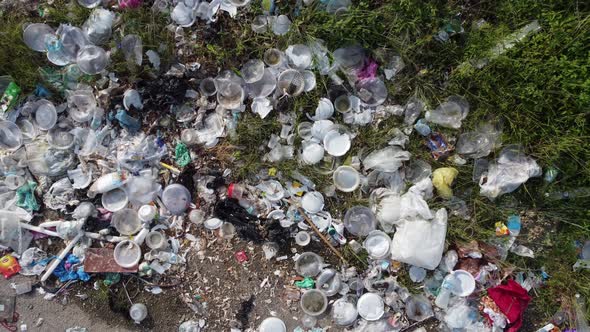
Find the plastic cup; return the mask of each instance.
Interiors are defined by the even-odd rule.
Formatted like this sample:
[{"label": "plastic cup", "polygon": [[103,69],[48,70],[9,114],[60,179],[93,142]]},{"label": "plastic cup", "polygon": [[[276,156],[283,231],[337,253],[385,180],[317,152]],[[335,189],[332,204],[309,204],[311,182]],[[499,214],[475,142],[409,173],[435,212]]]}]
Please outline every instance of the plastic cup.
[{"label": "plastic cup", "polygon": [[336,325],[343,326],[348,326],[354,323],[358,316],[358,312],[357,308],[356,299],[351,296],[347,296],[342,298],[335,301],[332,306],[332,319]]},{"label": "plastic cup", "polygon": [[383,103],[386,99],[388,95],[388,91],[384,83],[378,77],[373,79],[361,80],[356,84],[356,88],[358,92],[358,95],[362,101],[364,103],[368,106],[377,106]]},{"label": "plastic cup", "polygon": [[302,72],[304,79],[304,91],[307,92],[312,91],[316,86],[316,79],[315,75],[312,71],[306,70]]},{"label": "plastic cup", "polygon": [[323,159],[325,150],[320,144],[312,141],[302,141],[302,150],[301,155],[302,161],[306,164],[311,165],[315,164],[319,162]]},{"label": "plastic cup", "polygon": [[312,252],[305,252],[300,255],[295,263],[295,268],[298,274],[304,277],[314,277],[318,275],[321,271],[323,262],[322,258],[318,255]]},{"label": "plastic cup", "polygon": [[351,146],[351,138],[349,134],[338,129],[333,129],[328,131],[325,135],[323,139],[324,147],[327,153],[333,156],[338,157],[343,156],[350,150]]},{"label": "plastic cup", "polygon": [[367,251],[370,257],[374,259],[382,259],[388,256],[390,251],[391,239],[387,234],[379,230],[372,230],[368,235],[363,243],[363,245]]},{"label": "plastic cup", "polygon": [[357,310],[359,315],[363,318],[368,321],[374,321],[379,319],[383,316],[384,312],[384,303],[383,299],[379,295],[372,293],[366,293],[360,297],[357,303]]},{"label": "plastic cup", "polygon": [[262,78],[254,83],[248,84],[248,90],[249,94],[252,98],[259,97],[266,97],[270,95],[275,89],[277,84],[277,80],[276,76],[269,68],[265,68]]},{"label": "plastic cup", "polygon": [[372,211],[368,207],[362,206],[354,206],[347,211],[344,217],[344,225],[347,231],[352,234],[356,236],[366,236],[372,231],[376,229],[377,222],[375,217]]},{"label": "plastic cup", "polygon": [[26,45],[33,50],[39,52],[46,52],[46,47],[45,41],[46,39],[46,35],[55,35],[55,30],[48,25],[43,23],[34,23],[26,26],[23,32],[23,40]]},{"label": "plastic cup", "polygon": [[269,22],[269,17],[265,15],[259,15],[254,18],[254,19],[251,24],[252,30],[257,33],[263,33],[267,31]]},{"label": "plastic cup", "polygon": [[351,192],[355,190],[359,187],[360,183],[360,176],[357,170],[350,166],[340,166],[335,170],[333,174],[333,178],[334,186],[339,190],[345,192]]},{"label": "plastic cup", "polygon": [[63,53],[70,63],[76,61],[76,57],[80,50],[89,43],[84,33],[80,28],[73,26],[65,25],[61,25],[57,32],[60,36]]},{"label": "plastic cup", "polygon": [[311,241],[311,237],[308,232],[302,231],[301,231],[296,234],[295,239],[296,244],[303,247],[303,246],[307,246],[310,242]]},{"label": "plastic cup", "polygon": [[290,67],[295,69],[304,70],[311,66],[312,60],[312,54],[311,50],[308,46],[301,44],[294,45],[290,45],[285,52]]},{"label": "plastic cup", "polygon": [[308,290],[301,296],[300,305],[303,311],[307,314],[311,316],[319,316],[323,314],[327,308],[328,300],[326,296],[322,291],[315,289]]},{"label": "plastic cup", "polygon": [[111,219],[111,223],[121,235],[132,235],[137,233],[142,227],[141,222],[135,210],[127,208],[125,208],[118,211],[114,212]]},{"label": "plastic cup", "polygon": [[159,250],[163,249],[168,246],[167,245],[167,240],[165,235],[160,232],[154,231],[150,231],[147,235],[145,239],[145,242],[147,246],[151,249],[155,250]]},{"label": "plastic cup", "polygon": [[311,133],[313,137],[321,141],[323,141],[327,133],[327,132],[331,130],[334,124],[332,121],[328,120],[319,120],[314,122],[311,129]]},{"label": "plastic cup", "polygon": [[97,7],[98,5],[102,3],[102,0],[78,0],[78,3],[82,6],[89,9]]},{"label": "plastic cup", "polygon": [[293,69],[287,69],[281,73],[278,77],[278,86],[281,92],[289,96],[297,96],[301,94],[304,90],[305,86],[305,80],[303,75],[300,71]]},{"label": "plastic cup", "polygon": [[57,122],[57,113],[54,104],[47,100],[43,99],[39,101],[39,105],[35,112],[35,120],[39,129],[48,130],[54,127]]},{"label": "plastic cup", "polygon": [[205,216],[203,211],[198,209],[194,209],[190,211],[188,215],[190,221],[195,224],[199,225],[199,224],[203,223],[204,218]]},{"label": "plastic cup", "polygon": [[157,208],[153,205],[146,204],[141,206],[138,211],[138,216],[141,221],[145,222],[149,222],[153,220],[156,216],[158,211],[157,212]]},{"label": "plastic cup", "polygon": [[16,123],[20,130],[24,140],[26,142],[34,140],[38,135],[39,134],[38,129],[32,122],[27,119],[21,118],[19,118]]},{"label": "plastic cup", "polygon": [[352,108],[352,104],[348,95],[341,95],[335,99],[334,103],[334,107],[337,112],[344,114],[344,113],[348,113]]},{"label": "plastic cup", "polygon": [[208,78],[203,79],[199,85],[199,89],[202,94],[206,96],[212,96],[216,94],[217,92],[217,88],[215,83],[215,79],[210,77],[206,77]]},{"label": "plastic cup", "polygon": [[258,329],[259,332],[286,332],[287,330],[285,323],[280,319],[275,317],[268,317],[262,321]]},{"label": "plastic cup", "polygon": [[303,139],[301,140],[309,140],[313,137],[312,132],[312,128],[313,124],[310,122],[301,122],[297,127],[297,131],[298,135]]},{"label": "plastic cup", "polygon": [[336,294],[341,290],[342,284],[340,274],[336,270],[332,269],[324,269],[316,279],[316,289],[320,290],[327,296],[332,296]]},{"label": "plastic cup", "polygon": [[305,194],[302,198],[301,203],[302,208],[307,212],[311,214],[314,214],[319,212],[323,209],[324,205],[324,199],[322,194],[316,191],[312,191],[314,192],[309,192]]},{"label": "plastic cup", "polygon": [[164,190],[162,194],[162,201],[166,208],[171,214],[176,215],[182,215],[186,210],[190,204],[191,200],[191,195],[187,188],[180,184],[172,184],[167,186]]},{"label": "plastic cup", "polygon": [[276,67],[280,65],[284,60],[284,53],[278,49],[274,48],[269,48],[271,49],[266,50],[263,57],[264,62],[270,67]]},{"label": "plastic cup", "polygon": [[144,304],[138,303],[134,303],[131,307],[129,311],[129,314],[136,324],[138,324],[147,317],[147,312],[148,314],[147,308]]},{"label": "plastic cup", "polygon": [[13,190],[15,190],[25,184],[25,180],[22,176],[13,174],[7,174],[4,180],[4,183],[8,189]]},{"label": "plastic cup", "polygon": [[141,258],[141,249],[139,245],[132,241],[128,240],[124,240],[116,245],[114,251],[114,258],[116,263],[120,266],[126,268],[132,268],[138,264]]},{"label": "plastic cup", "polygon": [[263,76],[265,67],[263,61],[258,59],[251,59],[244,64],[241,69],[241,73],[243,78],[246,83],[253,83],[259,81]]},{"label": "plastic cup", "polygon": [[77,56],[76,62],[82,72],[93,75],[99,73],[104,70],[108,62],[108,57],[105,51],[100,47],[92,45],[88,45],[81,49]]},{"label": "plastic cup", "polygon": [[0,149],[11,150],[16,150],[21,146],[23,142],[23,138],[22,133],[18,126],[14,123],[9,121],[0,120]]},{"label": "plastic cup", "polygon": [[102,206],[109,211],[114,212],[121,210],[127,206],[129,200],[127,194],[123,189],[117,188],[103,194],[101,198]]},{"label": "plastic cup", "polygon": [[184,1],[180,1],[173,9],[171,15],[171,19],[177,24],[182,27],[188,27],[194,24],[196,17],[195,13],[191,7],[185,5]]},{"label": "plastic cup", "polygon": [[472,274],[467,271],[463,270],[455,270],[451,273],[454,275],[455,279],[454,287],[450,290],[457,296],[465,297],[471,295],[475,289],[476,285],[475,280]]},{"label": "plastic cup", "polygon": [[223,222],[223,221],[217,218],[211,218],[207,220],[204,223],[205,228],[212,230],[214,230],[218,229],[222,226]]},{"label": "plastic cup", "polygon": [[289,18],[285,15],[279,15],[272,21],[272,25],[271,26],[272,30],[275,35],[283,35],[287,34],[292,23]]},{"label": "plastic cup", "polygon": [[229,240],[233,238],[236,232],[235,227],[233,224],[227,222],[223,222],[220,228],[220,235],[225,239]]},{"label": "plastic cup", "polygon": [[241,106],[244,99],[244,90],[241,85],[235,82],[227,82],[227,84],[218,84],[217,99],[219,105],[226,109],[230,110],[239,108]]},{"label": "plastic cup", "polygon": [[315,116],[314,114],[313,120],[326,120],[330,118],[333,114],[334,110],[334,106],[331,101],[327,98],[321,98],[315,111]]}]

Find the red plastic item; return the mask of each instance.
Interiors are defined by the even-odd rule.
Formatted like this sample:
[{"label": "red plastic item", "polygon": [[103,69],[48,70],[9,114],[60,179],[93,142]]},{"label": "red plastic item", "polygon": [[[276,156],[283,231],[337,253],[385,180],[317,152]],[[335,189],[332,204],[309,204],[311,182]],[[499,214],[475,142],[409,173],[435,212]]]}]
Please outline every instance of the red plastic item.
[{"label": "red plastic item", "polygon": [[489,297],[493,299],[493,300],[511,324],[506,330],[508,332],[516,332],[521,328],[523,314],[532,298],[528,294],[527,290],[522,287],[516,282],[512,280],[509,280],[505,285],[501,285],[487,290]]},{"label": "red plastic item", "polygon": [[236,259],[239,263],[243,263],[247,261],[248,261],[248,257],[246,253],[242,250],[235,253],[234,255]]},{"label": "red plastic item", "polygon": [[0,273],[7,279],[21,270],[21,268],[16,258],[10,255],[6,255],[0,258]]}]

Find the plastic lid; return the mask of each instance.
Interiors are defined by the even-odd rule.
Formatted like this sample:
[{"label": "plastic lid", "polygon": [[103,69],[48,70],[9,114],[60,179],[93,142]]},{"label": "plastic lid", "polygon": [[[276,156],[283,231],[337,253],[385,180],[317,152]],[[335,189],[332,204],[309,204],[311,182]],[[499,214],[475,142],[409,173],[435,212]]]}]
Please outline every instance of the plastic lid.
[{"label": "plastic lid", "polygon": [[366,320],[371,321],[377,320],[383,316],[384,312],[384,304],[383,300],[379,295],[372,293],[366,293],[359,298],[357,305],[357,309],[360,316]]},{"label": "plastic lid", "polygon": [[462,270],[456,270],[452,272],[456,280],[452,289],[453,294],[464,297],[472,294],[476,286],[474,277],[468,271]]},{"label": "plastic lid", "polygon": [[348,166],[340,166],[334,171],[333,176],[333,181],[336,188],[337,189],[344,192],[351,192],[357,189],[360,184],[360,176],[357,170],[352,167]]},{"label": "plastic lid", "polygon": [[324,199],[321,193],[315,191],[313,192],[309,192],[305,194],[302,198],[301,203],[302,208],[307,212],[313,214],[318,212],[322,210],[324,206]]},{"label": "plastic lid", "polygon": [[141,206],[138,211],[138,215],[139,219],[145,222],[151,221],[152,220],[156,217],[157,213],[157,209],[156,207],[152,205],[147,204],[142,206]]},{"label": "plastic lid", "polygon": [[111,219],[111,223],[117,230],[120,234],[125,235],[132,235],[136,233],[141,229],[142,225],[136,211],[128,208],[125,208],[118,211],[114,212]]},{"label": "plastic lid", "polygon": [[180,184],[172,184],[167,186],[164,190],[162,194],[162,201],[166,208],[171,214],[176,215],[180,215],[184,213],[188,207],[191,201],[191,197],[190,193],[187,188]]},{"label": "plastic lid", "polygon": [[296,234],[295,239],[296,244],[297,244],[300,246],[305,246],[309,244],[311,240],[310,234],[304,231],[301,231]]},{"label": "plastic lid", "polygon": [[109,211],[114,212],[118,211],[126,207],[128,203],[128,197],[126,192],[119,188],[117,188],[103,194],[101,200],[103,207]]},{"label": "plastic lid", "polygon": [[114,258],[116,263],[122,267],[127,268],[132,268],[138,264],[141,257],[141,249],[138,244],[134,242],[129,240],[125,240],[117,244],[114,251]]},{"label": "plastic lid", "polygon": [[274,317],[269,317],[262,321],[262,322],[259,327],[258,331],[261,332],[286,332],[287,330],[286,326],[282,320],[278,318]]},{"label": "plastic lid", "polygon": [[368,207],[362,206],[354,206],[347,211],[344,217],[344,225],[347,231],[354,235],[359,236],[366,236],[372,231],[376,229],[376,219],[372,211]]},{"label": "plastic lid", "polygon": [[327,153],[333,156],[339,157],[345,155],[349,150],[351,146],[351,140],[350,136],[346,133],[341,133],[337,130],[329,130],[325,135],[323,139],[324,147]]},{"label": "plastic lid", "polygon": [[223,223],[223,221],[217,218],[213,218],[209,219],[204,222],[204,226],[208,229],[213,230],[220,228]]}]

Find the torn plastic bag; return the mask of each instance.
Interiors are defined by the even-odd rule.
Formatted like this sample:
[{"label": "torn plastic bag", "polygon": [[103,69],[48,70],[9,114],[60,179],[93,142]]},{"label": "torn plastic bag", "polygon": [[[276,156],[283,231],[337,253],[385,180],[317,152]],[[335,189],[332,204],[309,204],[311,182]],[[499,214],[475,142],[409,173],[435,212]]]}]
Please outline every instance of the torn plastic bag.
[{"label": "torn plastic bag", "polygon": [[482,124],[474,131],[464,133],[459,136],[456,146],[456,151],[463,156],[475,159],[481,158],[487,156],[492,151],[499,146],[502,132],[500,123],[495,123],[490,121]]},{"label": "torn plastic bag", "polygon": [[67,172],[69,179],[73,181],[73,188],[78,189],[83,189],[89,186],[92,180],[92,176],[93,172],[90,166],[87,170],[83,170],[81,165],[78,165],[77,169],[69,170]]},{"label": "torn plastic bag", "polygon": [[53,184],[45,194],[43,198],[43,201],[48,208],[55,210],[65,210],[67,206],[73,206],[78,204],[80,202],[76,198],[75,191],[69,179],[67,177],[59,180]]},{"label": "torn plastic bag", "polygon": [[22,253],[19,263],[21,267],[20,274],[28,276],[40,275],[44,271],[47,264],[47,253],[40,249],[35,247],[29,248]]},{"label": "torn plastic bag", "polygon": [[391,146],[380,150],[374,151],[364,158],[363,165],[366,170],[372,169],[387,172],[393,172],[398,170],[402,166],[402,162],[410,159],[411,154],[407,151],[405,151],[401,148],[397,146]]},{"label": "torn plastic bag", "polygon": [[64,174],[68,168],[74,165],[76,161],[75,156],[70,150],[64,150],[52,148],[44,141],[36,141],[25,146],[26,153],[27,165],[30,171],[35,175],[40,176],[40,175],[52,177],[58,176]]},{"label": "torn plastic bag", "polygon": [[469,112],[469,104],[463,97],[457,96],[450,96],[447,100],[439,105],[435,110],[427,111],[425,117],[427,121],[433,123],[449,128],[457,129],[461,127],[463,118],[464,120]]},{"label": "torn plastic bag", "polygon": [[127,143],[118,145],[117,158],[120,166],[133,172],[138,172],[148,166],[153,166],[157,165],[162,157],[166,155],[167,151],[166,145],[157,138],[150,136],[145,136],[144,134],[140,134],[134,137]]},{"label": "torn plastic bag", "polygon": [[510,145],[503,149],[498,159],[490,164],[487,172],[483,173],[480,179],[480,195],[493,199],[503,194],[512,192],[531,177],[536,177],[541,176],[542,172],[541,168],[533,158],[525,155],[520,146],[516,145]]},{"label": "torn plastic bag", "polygon": [[125,36],[121,41],[121,48],[127,62],[133,62],[138,65],[142,65],[143,55],[143,46],[141,38],[137,35],[131,34]]},{"label": "torn plastic bag", "polygon": [[363,184],[363,191],[367,191],[372,188],[384,187],[398,194],[402,192],[405,188],[405,183],[404,178],[402,173],[398,171],[390,172],[372,171],[367,177],[366,184]]},{"label": "torn plastic bag", "polygon": [[20,220],[22,219],[18,213],[10,211],[0,210],[0,245],[11,248],[19,254],[23,253],[28,248],[33,237],[31,233],[20,226]]},{"label": "torn plastic bag", "polygon": [[432,270],[438,266],[442,257],[445,242],[447,225],[447,212],[444,208],[436,211],[434,218],[430,221],[419,218],[403,220],[397,227],[396,232],[392,241],[392,259],[398,261]]}]

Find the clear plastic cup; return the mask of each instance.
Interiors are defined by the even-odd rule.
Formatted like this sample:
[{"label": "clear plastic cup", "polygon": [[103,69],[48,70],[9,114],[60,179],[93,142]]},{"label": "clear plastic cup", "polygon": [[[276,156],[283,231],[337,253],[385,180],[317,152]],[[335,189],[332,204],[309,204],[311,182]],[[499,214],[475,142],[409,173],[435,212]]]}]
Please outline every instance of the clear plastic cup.
[{"label": "clear plastic cup", "polygon": [[369,106],[377,106],[383,103],[386,99],[388,95],[388,91],[383,81],[377,78],[372,79],[362,80],[356,83],[356,88],[359,96],[363,103]]},{"label": "clear plastic cup", "polygon": [[243,78],[246,83],[253,83],[258,81],[263,78],[264,72],[264,61],[257,59],[251,59],[244,64],[241,69],[241,73]]},{"label": "clear plastic cup", "polygon": [[264,319],[259,326],[258,331],[261,332],[287,332],[287,329],[285,323],[280,319],[276,317],[269,317],[265,319]]},{"label": "clear plastic cup", "polygon": [[162,201],[166,208],[171,214],[176,215],[182,215],[186,210],[189,206],[191,201],[191,194],[187,188],[180,184],[172,184],[167,186],[164,190],[162,194]]},{"label": "clear plastic cup", "polygon": [[306,193],[302,198],[301,203],[302,208],[307,212],[311,214],[314,214],[319,212],[323,209],[324,205],[324,199],[322,193],[315,191]]},{"label": "clear plastic cup", "polygon": [[111,223],[121,235],[133,235],[140,231],[142,224],[140,220],[136,211],[128,208],[125,208],[118,211],[114,212],[111,219]]},{"label": "clear plastic cup", "polygon": [[373,293],[366,293],[360,297],[357,303],[357,311],[361,317],[368,321],[374,321],[379,319],[383,316],[384,312],[384,302],[381,296],[377,294]]},{"label": "clear plastic cup", "polygon": [[226,109],[232,110],[233,109],[237,109],[241,106],[244,99],[244,90],[240,84],[233,82],[229,82],[226,84],[222,84],[218,86],[217,100],[220,106]]},{"label": "clear plastic cup", "polygon": [[209,77],[202,80],[199,86],[199,89],[202,94],[206,96],[212,96],[216,94],[217,93],[217,89],[214,78]]},{"label": "clear plastic cup", "polygon": [[140,207],[138,211],[138,216],[141,221],[146,222],[151,222],[156,216],[158,212],[156,207],[154,205],[146,204]]},{"label": "clear plastic cup", "polygon": [[266,50],[263,57],[264,62],[270,67],[276,67],[280,66],[283,62],[285,57],[284,53],[278,49],[274,48],[269,48],[271,49]]},{"label": "clear plastic cup", "polygon": [[68,25],[61,24],[57,32],[60,37],[60,39],[63,50],[64,55],[66,56],[70,63],[76,61],[76,57],[79,51],[85,46],[89,43],[84,33],[80,28]]},{"label": "clear plastic cup", "polygon": [[334,103],[334,107],[337,112],[344,114],[344,113],[348,113],[352,109],[352,105],[350,99],[348,95],[341,95],[335,99]]},{"label": "clear plastic cup", "polygon": [[290,19],[285,15],[278,15],[272,22],[272,27],[271,25],[272,30],[275,35],[283,35],[287,34],[289,30],[292,23]]},{"label": "clear plastic cup", "polygon": [[278,77],[278,86],[281,92],[289,96],[297,96],[301,94],[304,90],[305,86],[305,80],[303,75],[300,71],[293,69],[287,69],[281,73]]},{"label": "clear plastic cup", "polygon": [[269,23],[269,17],[265,15],[259,15],[254,18],[254,19],[251,24],[252,30],[256,33],[263,33],[267,31]]},{"label": "clear plastic cup", "polygon": [[304,231],[301,231],[296,234],[295,239],[296,244],[303,247],[303,246],[307,246],[310,242],[311,241],[311,237],[308,232]]},{"label": "clear plastic cup", "polygon": [[391,238],[385,233],[381,231],[377,230],[372,230],[368,235],[363,243],[363,245],[367,251],[370,257],[374,259],[383,259],[389,255],[391,242]]},{"label": "clear plastic cup", "polygon": [[89,9],[94,8],[96,7],[102,3],[102,0],[78,0],[78,3],[82,6]]},{"label": "clear plastic cup", "polygon": [[261,97],[266,97],[270,95],[275,89],[277,84],[277,78],[273,72],[269,68],[265,68],[262,78],[256,82],[248,84],[248,88],[249,94],[252,98]]},{"label": "clear plastic cup", "polygon": [[302,143],[301,158],[304,163],[310,165],[316,164],[323,159],[325,150],[320,144],[312,141],[303,141]]},{"label": "clear plastic cup", "polygon": [[311,316],[320,316],[327,310],[328,300],[326,296],[322,291],[315,289],[308,290],[301,296],[300,305],[303,311],[307,314]]},{"label": "clear plastic cup", "polygon": [[146,318],[148,313],[147,308],[144,304],[138,303],[134,303],[131,307],[129,311],[129,314],[136,324],[138,324]]},{"label": "clear plastic cup", "polygon": [[355,190],[359,187],[360,183],[360,175],[357,170],[350,166],[340,166],[335,170],[333,174],[333,178],[334,186],[339,190],[345,192],[351,192]]},{"label": "clear plastic cup", "polygon": [[11,150],[16,150],[21,146],[23,142],[23,138],[22,133],[18,126],[14,123],[9,121],[0,120],[0,149]]},{"label": "clear plastic cup", "polygon": [[64,66],[72,62],[71,60],[64,51],[63,46],[60,39],[56,35],[50,34],[45,34],[45,47],[47,52],[46,55],[47,59],[52,63],[58,66]]},{"label": "clear plastic cup", "polygon": [[301,140],[308,140],[312,139],[313,135],[312,134],[312,128],[313,124],[310,122],[301,122],[297,127],[297,131],[298,135],[303,139]]},{"label": "clear plastic cup", "polygon": [[304,277],[314,277],[318,275],[321,271],[323,263],[322,258],[318,255],[312,252],[305,252],[300,255],[295,263],[295,268],[298,274]]},{"label": "clear plastic cup", "polygon": [[126,268],[132,268],[138,264],[141,257],[141,249],[139,245],[134,242],[129,240],[126,240],[119,243],[115,246],[114,255],[115,262],[120,266]]},{"label": "clear plastic cup", "polygon": [[311,50],[308,46],[301,44],[294,45],[290,45],[285,52],[290,67],[295,69],[304,70],[311,66],[312,62],[312,54]]},{"label": "clear plastic cup", "polygon": [[315,75],[312,71],[308,70],[306,70],[302,72],[304,79],[305,84],[304,85],[304,91],[307,92],[312,91],[316,86],[316,79]]},{"label": "clear plastic cup", "polygon": [[37,108],[35,112],[35,121],[38,127],[42,130],[48,130],[54,127],[57,122],[57,118],[58,118],[56,109],[54,105],[49,100],[41,99]]},{"label": "clear plastic cup", "polygon": [[186,6],[184,2],[180,1],[173,9],[171,15],[172,20],[177,24],[182,27],[191,27],[194,23],[196,18],[196,14],[192,7]]},{"label": "clear plastic cup", "polygon": [[368,207],[362,206],[354,206],[347,211],[344,217],[344,225],[347,231],[352,234],[356,236],[366,236],[372,231],[376,229],[377,222],[375,217],[372,211]]},{"label": "clear plastic cup", "polygon": [[348,326],[354,323],[358,316],[357,306],[356,299],[352,296],[349,295],[335,301],[332,306],[332,319],[336,325],[341,326]]},{"label": "clear plastic cup", "polygon": [[46,46],[45,42],[46,38],[46,35],[55,35],[55,30],[48,25],[43,23],[34,23],[26,26],[23,32],[23,40],[26,45],[33,50],[39,52],[46,52]]},{"label": "clear plastic cup", "polygon": [[123,189],[117,188],[103,194],[101,198],[102,206],[109,211],[114,212],[121,210],[127,206],[129,200],[127,194]]},{"label": "clear plastic cup", "polygon": [[87,37],[88,41],[95,45],[99,45],[103,44],[107,42],[111,36],[112,32],[112,28],[113,22],[115,18],[115,14],[108,10],[101,8],[95,8],[92,12],[89,17],[84,23],[82,29]]},{"label": "clear plastic cup", "polygon": [[147,235],[145,239],[145,242],[148,247],[153,250],[161,250],[167,247],[167,245],[168,245],[166,236],[160,232],[156,231],[152,231],[147,234]]},{"label": "clear plastic cup", "polygon": [[324,147],[327,153],[333,156],[338,157],[343,156],[350,150],[351,146],[351,137],[347,131],[343,127],[337,126],[339,127],[332,127],[332,130],[327,131],[323,139]]},{"label": "clear plastic cup", "polygon": [[107,67],[108,61],[108,57],[105,51],[100,47],[92,45],[88,45],[81,49],[77,56],[76,61],[79,67],[84,73],[93,75],[99,73]]}]

